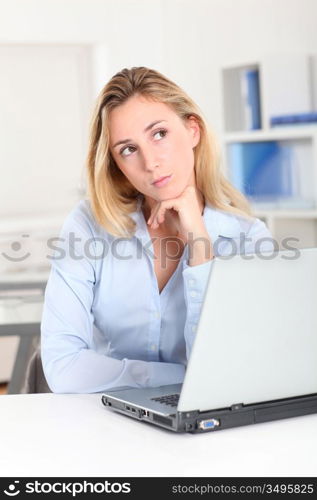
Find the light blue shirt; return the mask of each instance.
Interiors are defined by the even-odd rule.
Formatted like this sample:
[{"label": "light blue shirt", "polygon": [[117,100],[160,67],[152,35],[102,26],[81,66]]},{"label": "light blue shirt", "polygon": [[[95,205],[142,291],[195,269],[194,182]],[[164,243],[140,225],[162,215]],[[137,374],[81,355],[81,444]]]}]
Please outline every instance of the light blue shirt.
[{"label": "light blue shirt", "polygon": [[[83,200],[71,211],[64,223],[53,255],[51,271],[46,289],[41,329],[41,353],[45,376],[52,391],[59,393],[93,393],[120,386],[141,387],[157,386],[182,382],[194,339],[208,277],[214,260],[195,266],[188,266],[188,244],[185,249],[176,269],[160,294],[154,268],[154,257],[153,248],[139,200],[137,209],[131,216],[137,224],[136,234],[130,239],[115,238],[97,223],[92,214],[89,201]],[[265,223],[258,219],[253,221],[218,210],[206,204],[203,214],[205,226],[213,243],[215,256],[230,256],[237,247],[236,253],[250,253],[275,249]],[[239,248],[242,232],[247,238],[244,249]],[[264,237],[259,250],[255,245]]]}]

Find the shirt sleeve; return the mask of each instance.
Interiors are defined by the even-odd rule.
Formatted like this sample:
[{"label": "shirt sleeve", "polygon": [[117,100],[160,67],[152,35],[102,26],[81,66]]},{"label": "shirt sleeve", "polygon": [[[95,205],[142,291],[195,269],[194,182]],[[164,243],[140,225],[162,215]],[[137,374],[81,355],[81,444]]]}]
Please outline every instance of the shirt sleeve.
[{"label": "shirt sleeve", "polygon": [[54,393],[89,393],[100,392],[115,387],[148,387],[179,383],[183,381],[185,370],[184,365],[178,364],[127,359],[115,359],[94,350],[93,329],[94,320],[92,310],[97,269],[95,240],[91,218],[84,210],[75,209],[66,219],[57,242],[54,241],[51,271],[45,293],[41,327],[41,353],[44,372],[48,385]]},{"label": "shirt sleeve", "polygon": [[[211,260],[199,265],[193,266],[189,266],[185,259],[183,263],[183,275],[185,302],[187,307],[186,320],[184,330],[184,335],[186,346],[187,361],[191,352],[199,320],[204,297],[207,287],[209,276],[212,272],[212,267],[215,259]],[[276,243],[264,222],[256,218],[251,225],[248,231],[244,233],[241,228],[240,237],[241,239],[241,232],[245,237],[245,242],[240,248],[238,244],[232,248],[239,248],[238,253],[252,254],[276,251]]]}]

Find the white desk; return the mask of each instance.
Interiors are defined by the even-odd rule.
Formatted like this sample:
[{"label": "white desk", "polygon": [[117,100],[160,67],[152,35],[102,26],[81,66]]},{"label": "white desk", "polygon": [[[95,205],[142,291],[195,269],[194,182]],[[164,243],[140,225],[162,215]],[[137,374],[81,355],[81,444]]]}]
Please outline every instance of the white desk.
[{"label": "white desk", "polygon": [[317,414],[198,435],[178,434],[137,421],[116,413],[102,406],[100,394],[84,395],[35,394],[31,395],[12,395],[0,396],[0,476],[40,477],[67,476],[102,476],[106,477],[117,476],[223,476],[317,476]]}]

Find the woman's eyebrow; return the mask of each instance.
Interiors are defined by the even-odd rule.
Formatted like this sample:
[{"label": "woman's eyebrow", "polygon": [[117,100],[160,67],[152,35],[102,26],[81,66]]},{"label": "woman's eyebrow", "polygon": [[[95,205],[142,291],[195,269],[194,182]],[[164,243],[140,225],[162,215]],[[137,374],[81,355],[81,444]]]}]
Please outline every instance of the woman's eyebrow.
[{"label": "woman's eyebrow", "polygon": [[[158,120],[151,123],[144,129],[144,133],[146,132],[159,123],[164,122],[166,122],[166,120]],[[132,139],[125,139],[117,142],[112,146],[114,148],[119,145],[122,144],[124,144],[128,142],[132,141]]]}]

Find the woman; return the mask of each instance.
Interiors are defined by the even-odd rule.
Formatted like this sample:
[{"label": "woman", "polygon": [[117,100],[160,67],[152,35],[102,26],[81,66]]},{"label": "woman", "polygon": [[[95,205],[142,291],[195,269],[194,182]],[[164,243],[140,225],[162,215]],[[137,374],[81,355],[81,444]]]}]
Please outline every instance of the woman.
[{"label": "woman", "polygon": [[158,72],[144,67],[123,70],[115,75],[101,91],[92,119],[90,144],[87,163],[90,199],[81,201],[68,216],[63,226],[46,290],[42,324],[41,351],[45,375],[52,391],[63,393],[92,393],[119,386],[141,387],[162,385],[182,382],[193,342],[208,277],[215,255],[227,257],[235,253],[254,253],[262,238],[264,243],[257,251],[271,249],[270,234],[262,221],[252,217],[247,200],[221,174],[214,141],[199,109],[181,88]]}]

